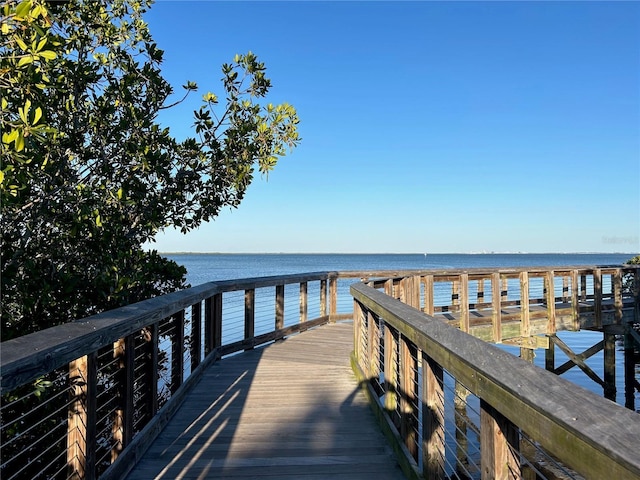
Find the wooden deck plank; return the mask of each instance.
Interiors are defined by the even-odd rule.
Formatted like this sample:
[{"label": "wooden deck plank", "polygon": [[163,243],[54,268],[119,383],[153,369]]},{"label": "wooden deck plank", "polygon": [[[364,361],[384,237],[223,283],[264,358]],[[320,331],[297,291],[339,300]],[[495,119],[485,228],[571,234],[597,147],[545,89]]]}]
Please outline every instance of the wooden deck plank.
[{"label": "wooden deck plank", "polygon": [[349,364],[349,355],[352,349],[352,324],[342,323],[317,328],[274,344],[225,359],[213,365],[190,393],[179,411],[151,446],[127,478],[131,480],[225,478],[302,478],[308,480],[318,478],[355,478],[400,479],[404,477],[356,381]]}]

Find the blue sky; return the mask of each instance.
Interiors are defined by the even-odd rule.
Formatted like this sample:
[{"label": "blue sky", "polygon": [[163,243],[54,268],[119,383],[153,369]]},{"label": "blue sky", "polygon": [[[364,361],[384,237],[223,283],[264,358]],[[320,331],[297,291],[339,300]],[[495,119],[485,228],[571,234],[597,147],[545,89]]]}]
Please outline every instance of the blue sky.
[{"label": "blue sky", "polygon": [[197,81],[201,92],[160,119],[179,139],[190,134],[193,112],[206,90],[222,94],[220,66],[238,53],[254,52],[265,64],[273,85],[268,101],[294,104],[300,117],[301,145],[279,163],[267,180],[256,177],[239,209],[225,211],[214,221],[185,236],[177,232],[161,233],[152,247],[163,252],[398,252],[639,252],[640,244],[640,2],[192,2],[160,0],[146,15],[153,37],[166,54],[162,72],[178,92],[187,80]]}]

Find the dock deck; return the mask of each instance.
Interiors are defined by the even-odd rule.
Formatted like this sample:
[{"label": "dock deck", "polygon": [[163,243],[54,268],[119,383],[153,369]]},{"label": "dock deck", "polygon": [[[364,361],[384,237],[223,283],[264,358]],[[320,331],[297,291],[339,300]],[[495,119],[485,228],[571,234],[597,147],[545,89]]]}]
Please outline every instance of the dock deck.
[{"label": "dock deck", "polygon": [[352,323],[339,323],[324,326],[290,337],[283,341],[223,359],[209,368],[198,385],[191,390],[182,406],[127,478],[131,480],[166,479],[236,478],[371,479],[398,479],[405,478],[393,455],[357,382],[349,364],[350,353],[353,349]]}]

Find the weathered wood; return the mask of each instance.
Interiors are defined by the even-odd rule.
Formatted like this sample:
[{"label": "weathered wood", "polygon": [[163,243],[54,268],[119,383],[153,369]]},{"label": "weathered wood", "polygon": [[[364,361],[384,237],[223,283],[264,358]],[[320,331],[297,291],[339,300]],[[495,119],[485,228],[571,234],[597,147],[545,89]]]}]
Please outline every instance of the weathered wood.
[{"label": "weathered wood", "polygon": [[423,417],[425,425],[423,436],[423,469],[424,477],[438,479],[444,477],[445,467],[445,448],[446,444],[445,437],[445,410],[443,368],[423,352],[422,356],[423,378]]},{"label": "weathered wood", "polygon": [[[397,355],[397,334],[389,326],[385,325],[384,330],[384,397],[384,407],[388,412],[393,412],[397,409],[398,400],[396,386],[398,380],[396,366],[398,360]],[[395,416],[391,413],[392,418]]]},{"label": "weathered wood", "polygon": [[184,335],[184,328],[185,320],[184,311],[180,311],[172,316],[171,323],[173,324],[174,332],[171,336],[171,392],[174,393],[182,384],[184,377],[184,352],[185,348]]},{"label": "weathered wood", "polygon": [[195,370],[202,360],[202,301],[192,305],[191,312],[191,338],[190,347],[191,371]]},{"label": "weathered wood", "polygon": [[327,280],[322,279],[320,283],[320,316],[323,317],[327,315]]},{"label": "weathered wood", "polygon": [[338,291],[337,284],[338,280],[335,276],[329,278],[329,317],[337,315],[337,297]]},{"label": "weathered wood", "polygon": [[[245,290],[244,299],[244,339],[247,340],[253,338],[255,335],[255,289],[249,289]],[[253,348],[253,346],[250,346],[246,349],[249,350]]]},{"label": "weathered wood", "polygon": [[492,338],[495,343],[502,343],[502,329],[501,306],[500,277],[499,273],[496,272],[491,274],[492,302]]},{"label": "weathered wood", "polygon": [[547,292],[546,300],[547,308],[547,317],[548,321],[546,334],[556,334],[556,303],[555,294],[554,275],[555,277],[554,271],[549,271],[546,275],[545,280],[545,284]]},{"label": "weathered wood", "polygon": [[91,480],[95,477],[94,473],[95,469],[96,407],[97,390],[96,379],[96,353],[79,358],[71,363],[69,369],[69,376],[71,399],[69,404],[67,434],[67,478],[75,480]]},{"label": "weathered wood", "polygon": [[275,291],[275,330],[283,329],[284,325],[284,300],[285,290],[284,285],[277,285]]},{"label": "weathered wood", "polygon": [[602,303],[603,299],[602,284],[602,271],[599,267],[593,271],[594,305],[596,327],[602,327]]},{"label": "weathered wood", "polygon": [[480,409],[481,437],[480,441],[481,453],[481,479],[486,480],[497,480],[520,479],[521,475],[519,452],[519,433],[517,427],[503,416],[500,412],[484,401],[480,401]]},{"label": "weathered wood", "polygon": [[427,275],[422,278],[424,285],[424,311],[426,314],[433,315],[434,311],[434,296],[433,291],[434,279],[433,275]]},{"label": "weathered wood", "polygon": [[617,324],[621,324],[623,315],[622,280],[622,270],[617,268],[612,278],[615,314],[615,319]]},{"label": "weathered wood", "polygon": [[519,277],[520,279],[520,295],[521,317],[521,336],[526,337],[531,335],[530,320],[529,288],[529,281],[528,272],[525,271],[520,273]]},{"label": "weathered wood", "polygon": [[516,359],[511,355],[397,302],[393,302],[380,292],[356,284],[351,286],[352,295],[366,307],[380,315],[403,335],[411,336],[418,348],[428,353],[436,362],[446,365],[447,370],[480,398],[496,408],[508,419],[524,431],[545,450],[550,451],[562,462],[588,478],[621,478],[636,479],[640,474],[640,459],[635,448],[636,441],[640,434],[640,425],[636,414],[548,372]]},{"label": "weathered wood", "polygon": [[418,425],[417,398],[417,384],[418,378],[417,357],[417,353],[411,342],[402,336],[399,337],[400,346],[400,383],[401,387],[400,398],[400,407],[401,419],[400,430],[401,436],[407,449],[410,453],[414,460],[418,461],[418,434],[417,429]]},{"label": "weathered wood", "polygon": [[465,332],[469,332],[469,281],[468,274],[461,274],[459,284],[460,299],[459,297],[461,315],[460,316],[460,329]]},{"label": "weathered wood", "polygon": [[307,282],[300,283],[299,306],[300,315],[299,316],[299,320],[301,323],[307,321],[308,317],[308,286]]},{"label": "weathered wood", "polygon": [[578,290],[578,274],[577,270],[571,270],[571,293],[573,316],[573,329],[576,331],[580,329],[580,321],[579,323],[580,315],[579,295]]},{"label": "weathered wood", "polygon": [[[349,365],[352,333],[350,324],[332,324],[290,338],[286,341],[224,359],[208,369],[199,385],[193,388],[176,414],[127,477],[131,480],[158,478],[256,478],[262,477],[311,479],[318,478],[377,478],[400,479],[404,477],[375,421],[369,406],[354,380]],[[282,388],[282,378],[287,378],[287,389]],[[300,375],[301,368],[305,369],[306,375]]]},{"label": "weathered wood", "polygon": [[604,354],[603,384],[604,397],[615,402],[616,396],[616,364],[615,360],[616,342],[616,338],[615,334],[608,333],[606,330],[603,334]]}]

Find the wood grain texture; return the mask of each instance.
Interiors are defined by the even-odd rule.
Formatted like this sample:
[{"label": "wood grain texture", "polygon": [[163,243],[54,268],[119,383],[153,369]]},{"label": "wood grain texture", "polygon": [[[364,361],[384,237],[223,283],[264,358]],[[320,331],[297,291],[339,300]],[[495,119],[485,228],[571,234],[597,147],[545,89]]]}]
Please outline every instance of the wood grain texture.
[{"label": "wood grain texture", "polygon": [[352,324],[338,323],[317,328],[263,348],[259,348],[222,360],[209,368],[198,385],[190,393],[180,409],[128,476],[128,480],[218,478],[354,478],[399,479],[404,477],[396,462],[350,369],[349,360],[353,339]]}]

